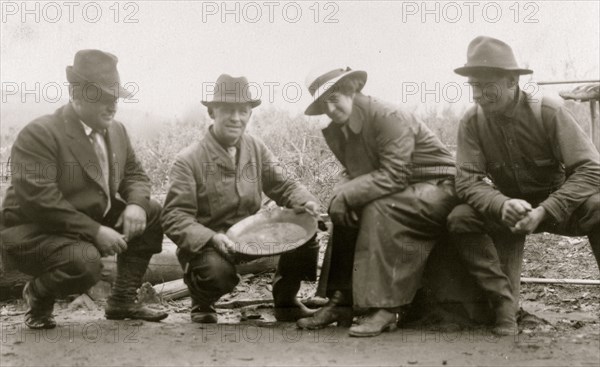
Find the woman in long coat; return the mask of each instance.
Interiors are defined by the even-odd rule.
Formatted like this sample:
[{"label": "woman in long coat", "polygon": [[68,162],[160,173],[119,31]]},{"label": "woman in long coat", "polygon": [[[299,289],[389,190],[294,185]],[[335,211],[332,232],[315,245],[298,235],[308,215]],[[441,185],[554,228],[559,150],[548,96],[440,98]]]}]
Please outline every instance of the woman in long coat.
[{"label": "woman in long coat", "polygon": [[361,93],[367,78],[367,72],[347,69],[333,70],[310,79],[308,88],[314,99],[304,113],[308,115],[326,114],[332,121],[323,131],[326,142],[343,167],[344,173],[335,187],[328,211],[333,224],[331,265],[327,288],[328,304],[312,316],[297,321],[300,328],[318,328],[333,322],[349,326],[352,322],[352,306],[370,310],[360,324],[350,327],[350,336],[373,336],[395,328],[400,307],[411,302],[418,288],[427,258],[437,240],[445,231],[446,217],[457,203],[453,185],[455,166],[451,153],[427,127],[412,115],[398,108]]}]

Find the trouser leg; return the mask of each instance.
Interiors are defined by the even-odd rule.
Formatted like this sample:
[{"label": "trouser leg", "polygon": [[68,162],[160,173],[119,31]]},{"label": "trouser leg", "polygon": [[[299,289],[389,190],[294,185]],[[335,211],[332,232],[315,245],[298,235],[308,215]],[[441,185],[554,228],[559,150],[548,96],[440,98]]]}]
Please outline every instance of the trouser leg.
[{"label": "trouser leg", "polygon": [[55,298],[83,292],[96,283],[99,279],[102,266],[100,254],[94,245],[88,242],[57,235],[50,235],[39,232],[17,237],[17,241],[7,249],[6,254],[19,270],[34,277],[31,283],[33,288],[46,298]]},{"label": "trouser leg", "polygon": [[[159,219],[160,219],[161,206],[157,201],[150,201],[146,227],[142,234],[128,242],[127,250],[117,256],[117,273],[113,287],[112,295],[109,299],[109,303],[130,303],[135,301],[137,290],[141,285],[152,255],[161,252],[163,235]],[[113,226],[112,219],[117,218],[125,207],[119,207],[118,212],[108,214],[108,221],[105,225]]]},{"label": "trouser leg", "polygon": [[26,238],[16,246],[12,246],[7,253],[21,271],[34,276],[32,280],[26,284],[23,290],[23,297],[28,307],[25,316],[25,324],[29,327],[35,329],[44,329],[56,327],[56,323],[52,314],[54,303],[56,298],[76,293],[81,293],[98,281],[102,267],[100,260],[100,255],[94,246],[87,242],[79,242],[73,239],[54,235],[39,234]]},{"label": "trouser leg", "polygon": [[232,291],[239,282],[239,278],[234,265],[222,256],[212,246],[206,246],[195,256],[187,263],[184,275],[184,280],[190,291],[193,303],[202,307],[208,308],[214,304],[221,296]]},{"label": "trouser leg", "polygon": [[525,239],[525,235],[518,234],[514,234],[509,231],[494,232],[491,235],[496,248],[501,265],[502,270],[507,276],[509,280],[515,302],[515,310],[518,312],[520,296],[520,280],[522,271],[523,255]]},{"label": "trouser leg", "polygon": [[354,269],[354,259],[356,243],[360,229],[334,225],[332,230],[331,253],[331,260],[326,294],[328,298],[332,297],[337,290],[343,295],[339,301],[344,305],[352,306],[352,277]]},{"label": "trouser leg", "polygon": [[110,319],[122,319],[126,318],[139,319],[150,321],[158,321],[167,317],[166,313],[151,309],[136,303],[137,289],[141,286],[151,258],[156,253],[161,252],[163,235],[160,220],[161,205],[152,199],[148,209],[146,227],[143,233],[137,237],[129,241],[127,250],[117,256],[117,273],[111,295],[107,302],[106,317]]},{"label": "trouser leg", "polygon": [[461,259],[465,264],[469,273],[474,277],[480,288],[484,290],[494,305],[507,302],[513,303],[514,299],[512,293],[512,289],[508,277],[502,270],[497,251],[492,240],[488,235],[482,234],[452,234],[451,239],[457,250]]},{"label": "trouser leg", "polygon": [[291,307],[296,305],[296,295],[300,288],[301,280],[316,281],[316,268],[319,249],[319,245],[316,240],[315,236],[305,244],[293,251],[281,255],[273,281],[273,292],[274,302],[276,307]]},{"label": "trouser leg", "polygon": [[[520,282],[525,236],[513,234],[507,229],[503,230],[501,226],[486,222],[480,214],[472,207],[466,204],[461,204],[453,209],[448,218],[448,228],[460,256],[467,265],[468,270],[475,278],[478,284],[495,299],[504,299],[508,297],[507,292],[511,292],[515,311],[518,310],[518,306],[520,287]],[[508,284],[505,283],[508,277]]]}]

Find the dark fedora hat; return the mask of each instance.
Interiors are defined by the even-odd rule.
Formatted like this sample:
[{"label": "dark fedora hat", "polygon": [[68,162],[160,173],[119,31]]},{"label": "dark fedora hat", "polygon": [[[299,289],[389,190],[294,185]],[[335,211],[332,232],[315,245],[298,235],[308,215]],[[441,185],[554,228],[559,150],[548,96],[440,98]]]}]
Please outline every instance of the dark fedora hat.
[{"label": "dark fedora hat", "polygon": [[[67,80],[72,84],[80,83],[86,94],[99,93],[106,93],[118,98],[127,98],[132,94],[121,86],[119,74],[116,67],[118,60],[116,56],[110,53],[99,50],[91,49],[79,50],[75,55],[73,64],[66,67]],[[88,91],[94,87],[99,89],[99,91]],[[98,94],[93,98],[99,98]]]},{"label": "dark fedora hat", "polygon": [[222,103],[235,103],[239,104],[244,103],[248,103],[253,108],[261,104],[261,100],[252,98],[249,82],[246,77],[233,77],[227,74],[221,74],[216,81],[214,90],[212,96],[212,100],[202,100],[201,103],[208,107],[215,104]]},{"label": "dark fedora hat", "polygon": [[510,46],[502,41],[497,39],[485,36],[479,36],[472,40],[468,47],[467,56],[467,64],[454,70],[458,74],[464,76],[468,76],[477,71],[482,71],[492,69],[504,71],[509,71],[521,75],[534,73],[529,69],[520,68],[517,63],[516,59]]},{"label": "dark fedora hat", "polygon": [[319,103],[320,99],[326,95],[328,91],[332,91],[334,86],[342,80],[348,78],[357,78],[360,82],[360,86],[358,91],[362,90],[367,80],[367,72],[360,70],[353,70],[348,67],[344,68],[334,69],[324,73],[320,70],[313,71],[306,79],[306,85],[313,98],[313,102],[306,108],[305,113],[307,115],[320,115],[324,113],[321,108]]}]

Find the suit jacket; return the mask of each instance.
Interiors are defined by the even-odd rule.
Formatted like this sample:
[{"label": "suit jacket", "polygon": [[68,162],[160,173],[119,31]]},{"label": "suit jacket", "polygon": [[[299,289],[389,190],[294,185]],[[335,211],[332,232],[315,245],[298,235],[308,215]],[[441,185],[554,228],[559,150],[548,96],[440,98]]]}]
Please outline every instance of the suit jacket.
[{"label": "suit jacket", "polygon": [[[106,192],[103,185],[97,156],[92,145],[71,105],[68,104],[56,110],[54,114],[41,117],[31,122],[22,129],[12,147],[10,165],[12,177],[10,186],[4,200],[2,214],[2,227],[6,228],[26,224],[35,224],[45,231],[90,240],[94,238],[101,224],[107,203]],[[119,122],[113,121],[105,135],[107,145],[110,170],[109,193],[113,207],[120,202],[139,205],[148,212],[151,184],[135,154],[124,126]],[[9,231],[4,231],[3,242],[11,242]]]},{"label": "suit jacket", "polygon": [[179,246],[180,259],[188,259],[201,250],[216,232],[224,232],[235,223],[257,212],[261,206],[263,191],[279,205],[289,207],[302,205],[309,201],[318,201],[303,186],[293,181],[283,165],[276,158],[263,142],[247,134],[243,135],[239,143],[237,164],[236,166],[228,153],[215,139],[209,131],[201,140],[185,149],[177,157],[172,167],[170,175],[170,184],[163,208],[162,223],[165,234]]}]

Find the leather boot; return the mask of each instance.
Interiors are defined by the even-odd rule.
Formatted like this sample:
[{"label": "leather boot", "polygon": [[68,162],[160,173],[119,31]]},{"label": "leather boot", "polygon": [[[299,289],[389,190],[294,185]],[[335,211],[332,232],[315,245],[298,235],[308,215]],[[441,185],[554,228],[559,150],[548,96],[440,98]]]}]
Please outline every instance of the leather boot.
[{"label": "leather boot", "polygon": [[516,308],[509,279],[502,270],[496,249],[494,244],[488,236],[484,236],[477,234],[457,234],[452,237],[461,258],[465,263],[469,272],[475,279],[480,288],[485,292],[494,309],[496,317],[494,327],[491,331],[498,335],[513,335],[517,329],[515,308]]},{"label": "leather boot", "polygon": [[137,290],[142,285],[142,279],[147,269],[150,258],[119,255],[117,261],[117,276],[113,287],[112,294],[108,300],[105,310],[105,314],[106,318],[111,320],[134,319],[149,321],[159,321],[167,317],[167,313],[160,311],[151,309],[142,304],[136,302]]},{"label": "leather boot", "polygon": [[349,336],[360,337],[371,337],[379,335],[385,331],[392,331],[396,329],[397,320],[397,316],[395,312],[392,312],[386,309],[373,309],[367,316],[363,318],[360,324],[352,326],[349,331]]},{"label": "leather boot", "polygon": [[311,317],[317,311],[308,308],[297,299],[296,295],[300,288],[301,281],[298,279],[291,279],[288,277],[282,277],[276,274],[273,284],[272,292],[274,301],[274,312],[276,320],[282,322],[294,322],[302,318]]},{"label": "leather boot", "polygon": [[514,311],[514,307],[513,302],[501,302],[495,305],[495,313],[496,317],[494,326],[492,329],[492,333],[498,336],[503,336],[514,335],[518,334],[518,326],[516,320],[516,315]]},{"label": "leather boot", "polygon": [[24,285],[22,296],[28,307],[24,317],[24,322],[26,326],[32,329],[51,329],[56,327],[56,322],[52,313],[55,300],[53,296],[46,291],[39,281],[35,279],[28,282]]},{"label": "leather boot", "polygon": [[352,307],[348,303],[346,300],[349,299],[340,291],[335,291],[327,304],[314,313],[315,314],[311,317],[302,318],[297,321],[297,326],[302,329],[318,329],[323,328],[336,321],[337,325],[343,327],[350,327],[352,323],[353,315]]},{"label": "leather boot", "polygon": [[191,318],[192,322],[197,323],[217,323],[218,321],[217,313],[213,305],[207,305],[193,297],[192,296]]}]

